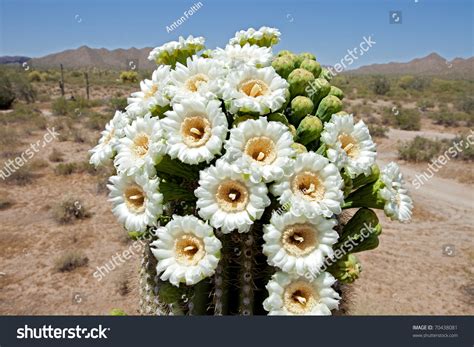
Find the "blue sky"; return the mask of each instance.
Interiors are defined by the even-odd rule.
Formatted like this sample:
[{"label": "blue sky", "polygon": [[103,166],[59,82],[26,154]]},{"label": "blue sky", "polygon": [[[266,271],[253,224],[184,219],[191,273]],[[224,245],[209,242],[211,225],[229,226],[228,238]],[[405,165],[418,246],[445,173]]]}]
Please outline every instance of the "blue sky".
[{"label": "blue sky", "polygon": [[[182,16],[184,11],[199,1],[118,0],[0,0],[0,55],[23,55],[35,57],[85,45],[92,47],[119,48],[157,46],[183,35],[206,36],[207,47],[223,46],[237,30],[265,25],[278,27],[282,33],[282,40],[276,49],[290,49],[296,51],[312,51],[324,64],[334,64],[347,54],[347,50],[359,45],[365,35],[377,43],[366,54],[355,62],[353,67],[379,62],[404,61],[436,52],[446,58],[473,56],[473,0],[362,0],[358,1],[342,0],[271,0],[201,0],[202,6],[197,12],[174,31],[167,33],[166,27]],[[401,11],[401,24],[389,24],[389,11]]]}]

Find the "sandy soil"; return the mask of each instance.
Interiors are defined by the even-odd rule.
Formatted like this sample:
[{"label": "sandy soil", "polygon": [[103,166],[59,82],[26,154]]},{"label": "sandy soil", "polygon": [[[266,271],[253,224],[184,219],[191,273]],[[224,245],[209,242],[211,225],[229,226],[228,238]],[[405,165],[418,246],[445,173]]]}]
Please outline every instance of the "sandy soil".
[{"label": "sandy soil", "polygon": [[[127,239],[112,213],[105,193],[97,191],[97,178],[85,173],[58,177],[53,171],[55,164],[47,159],[53,148],[58,148],[69,162],[85,161],[91,144],[55,141],[47,145],[35,158],[48,161],[48,166],[38,171],[39,176],[31,185],[19,186],[0,183],[0,192],[4,192],[15,201],[13,206],[0,212],[0,314],[108,314],[112,308],[121,308],[129,314],[136,314],[138,307],[138,281],[139,253]],[[380,214],[384,227],[380,245],[377,249],[360,255],[363,267],[362,275],[354,285],[353,314],[473,314],[474,289],[473,262],[473,207],[474,190],[472,186],[460,183],[447,172],[473,170],[470,164],[451,162],[419,189],[411,189],[416,206],[413,221],[408,224],[392,223]],[[378,140],[379,162],[383,164],[396,159],[396,142],[420,135],[436,138],[451,138],[457,133],[430,129],[424,132],[390,131],[387,139]],[[55,205],[66,197],[80,199],[86,208],[94,214],[89,218],[66,225],[58,224],[51,215]],[[73,251],[82,252],[89,260],[87,265],[70,272],[60,272],[55,269],[55,263],[62,254]],[[134,250],[132,259],[117,267],[100,281],[92,276],[97,267],[111,261],[113,256],[128,249]],[[427,167],[422,164],[417,165],[401,163],[408,182]],[[19,150],[42,137],[43,131],[37,131],[24,140]],[[89,131],[91,137],[98,135]],[[52,117],[46,110],[45,116]]]}]

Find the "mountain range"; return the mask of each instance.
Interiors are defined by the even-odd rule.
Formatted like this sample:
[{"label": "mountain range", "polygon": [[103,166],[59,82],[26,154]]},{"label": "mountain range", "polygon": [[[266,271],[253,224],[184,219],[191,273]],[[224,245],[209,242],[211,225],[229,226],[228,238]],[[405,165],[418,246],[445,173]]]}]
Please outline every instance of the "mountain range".
[{"label": "mountain range", "polygon": [[[137,69],[153,69],[156,65],[147,59],[149,53],[153,47],[108,50],[104,48],[97,49],[86,46],[81,47],[60,52],[29,60],[29,65],[33,67],[44,68],[57,68],[61,63],[66,68],[71,68],[75,69],[95,67],[105,69],[127,70],[134,66]],[[420,75],[432,75],[455,78],[474,79],[474,57],[466,58],[456,58],[450,61],[442,57],[436,53],[432,53],[424,57],[411,60],[407,62],[393,62],[363,66],[353,70],[348,70],[347,73],[360,74],[368,74],[399,75],[403,74]],[[30,58],[25,57],[0,57],[0,64],[6,64],[17,63],[21,64]]]}]

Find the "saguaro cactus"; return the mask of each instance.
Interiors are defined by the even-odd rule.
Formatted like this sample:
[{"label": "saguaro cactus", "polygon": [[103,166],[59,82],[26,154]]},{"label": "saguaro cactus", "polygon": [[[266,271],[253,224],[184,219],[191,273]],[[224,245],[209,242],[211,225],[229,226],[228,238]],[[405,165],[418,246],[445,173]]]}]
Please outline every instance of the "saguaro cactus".
[{"label": "saguaro cactus", "polygon": [[342,91],[321,77],[321,67],[313,54],[282,51],[274,56],[271,47],[280,40],[280,31],[264,27],[238,32],[224,49],[207,50],[201,56],[205,39],[190,37],[155,48],[149,55],[158,65],[151,78],[140,83],[141,90],[131,95],[125,112],[117,112],[104,131],[98,145],[91,152],[91,164],[100,165],[113,161],[117,174],[110,178],[110,197],[114,213],[130,235],[143,241],[145,247],[141,272],[141,313],[149,315],[312,315],[347,314],[350,284],[359,277],[362,267],[354,253],[371,250],[381,242],[382,227],[373,209],[383,209],[390,219],[405,221],[410,220],[413,204],[405,188],[399,168],[394,162],[380,170],[376,164],[376,147],[363,120],[355,123],[352,115],[342,112]]}]

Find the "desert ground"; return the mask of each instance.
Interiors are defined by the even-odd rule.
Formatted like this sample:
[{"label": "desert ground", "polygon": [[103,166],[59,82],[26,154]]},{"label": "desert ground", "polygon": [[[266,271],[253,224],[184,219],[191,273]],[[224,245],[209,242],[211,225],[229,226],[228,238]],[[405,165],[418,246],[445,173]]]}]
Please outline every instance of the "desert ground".
[{"label": "desert ground", "polygon": [[[13,110],[1,111],[0,155],[3,162],[20,154],[33,143],[42,140],[47,128],[54,127],[60,135],[40,149],[23,169],[0,183],[0,315],[107,315],[114,309],[120,309],[131,315],[138,314],[138,275],[140,264],[140,253],[118,223],[107,200],[106,178],[109,173],[105,170],[95,171],[87,165],[88,151],[98,139],[101,125],[113,115],[114,100],[122,100],[137,87],[138,83],[122,83],[111,76],[113,83],[100,82],[101,76],[91,83],[91,101],[83,105],[75,104],[62,109],[57,101],[61,93],[55,81],[32,81],[37,93],[34,103],[16,102]],[[417,91],[407,102],[399,95],[378,97],[374,95],[360,92],[360,86],[347,85],[347,76],[339,86],[347,92],[344,105],[359,118],[368,119],[367,123],[384,129],[379,136],[375,137],[379,153],[378,162],[383,165],[394,159],[400,163],[415,203],[413,220],[407,224],[392,223],[380,213],[384,229],[377,249],[359,254],[363,269],[360,277],[353,285],[353,295],[350,313],[357,315],[432,315],[474,315],[474,252],[473,241],[474,173],[472,169],[472,157],[464,160],[452,159],[418,190],[410,184],[416,175],[427,170],[429,161],[413,161],[406,157],[400,158],[399,146],[419,136],[436,141],[449,141],[468,132],[472,124],[463,120],[448,126],[430,117],[442,108],[443,100],[421,112],[418,101],[425,97]],[[387,121],[387,112],[399,110],[420,113],[419,129],[411,130]],[[132,257],[99,280],[93,275],[97,267],[111,261],[113,256],[128,249],[132,250]],[[84,97],[84,88],[79,77],[71,74],[66,85],[66,99]],[[448,111],[455,107],[447,100]],[[63,205],[68,201],[72,206]]]}]

